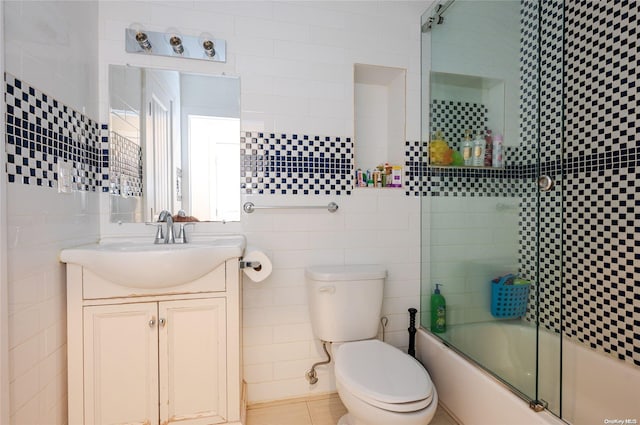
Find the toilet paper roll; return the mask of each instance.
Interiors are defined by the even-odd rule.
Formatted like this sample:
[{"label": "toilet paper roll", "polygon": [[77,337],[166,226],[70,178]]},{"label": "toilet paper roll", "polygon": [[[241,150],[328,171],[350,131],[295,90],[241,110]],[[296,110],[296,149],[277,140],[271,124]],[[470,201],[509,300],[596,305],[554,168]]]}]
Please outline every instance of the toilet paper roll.
[{"label": "toilet paper roll", "polygon": [[263,251],[256,250],[247,251],[243,258],[243,261],[248,262],[253,262],[255,261],[260,262],[261,266],[257,270],[253,268],[247,267],[244,268],[243,271],[245,275],[255,282],[260,282],[264,280],[271,274],[272,270],[272,264],[270,260]]}]

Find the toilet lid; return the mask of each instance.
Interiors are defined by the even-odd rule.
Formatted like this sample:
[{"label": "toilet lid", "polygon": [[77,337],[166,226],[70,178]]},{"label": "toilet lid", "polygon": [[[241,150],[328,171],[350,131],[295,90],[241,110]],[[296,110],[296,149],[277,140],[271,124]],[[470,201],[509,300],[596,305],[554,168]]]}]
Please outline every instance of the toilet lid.
[{"label": "toilet lid", "polygon": [[340,381],[342,385],[359,398],[379,407],[397,411],[414,411],[429,406],[432,396],[433,388],[429,375],[422,365],[414,358],[394,347],[378,340],[366,340],[342,344],[335,354],[335,367],[336,379]]}]

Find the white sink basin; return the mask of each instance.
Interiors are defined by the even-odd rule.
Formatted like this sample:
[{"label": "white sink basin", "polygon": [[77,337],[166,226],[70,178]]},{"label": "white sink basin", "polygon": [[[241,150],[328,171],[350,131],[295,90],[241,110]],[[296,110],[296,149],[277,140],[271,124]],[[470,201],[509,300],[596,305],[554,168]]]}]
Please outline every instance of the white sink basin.
[{"label": "white sink basin", "polygon": [[163,288],[181,285],[198,279],[216,268],[228,259],[242,256],[246,243],[244,236],[240,235],[224,236],[182,244],[155,244],[145,241],[108,242],[61,250],[60,262],[79,264],[106,280],[123,286],[137,288]]}]

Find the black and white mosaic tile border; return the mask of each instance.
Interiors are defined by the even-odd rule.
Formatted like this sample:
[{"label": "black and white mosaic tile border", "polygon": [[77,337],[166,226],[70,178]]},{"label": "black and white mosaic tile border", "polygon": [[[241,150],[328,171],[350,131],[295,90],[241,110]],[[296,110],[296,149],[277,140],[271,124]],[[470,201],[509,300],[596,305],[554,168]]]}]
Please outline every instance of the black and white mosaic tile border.
[{"label": "black and white mosaic tile border", "polygon": [[115,132],[110,132],[109,157],[110,161],[109,166],[109,193],[126,197],[141,197],[143,194],[143,163],[142,150],[140,145]]},{"label": "black and white mosaic tile border", "polygon": [[[531,166],[518,166],[507,163],[504,168],[464,167],[434,167],[428,165],[428,142],[408,141],[405,146],[405,195],[413,196],[518,196],[521,179],[532,176],[533,171]],[[505,147],[505,157],[509,157],[514,149],[510,147]]]},{"label": "black and white mosaic tile border", "polygon": [[351,138],[253,132],[241,132],[241,190],[248,194],[303,194],[307,195],[334,194],[350,194],[353,188],[353,144]]},{"label": "black and white mosaic tile border", "polygon": [[6,132],[7,178],[9,183],[17,183],[58,188],[58,163],[65,162],[71,164],[73,171],[72,189],[83,191],[99,191],[102,184],[102,175],[103,153],[101,149],[101,130],[98,123],[8,73],[5,73]]},{"label": "black and white mosaic tile border", "polygon": [[110,161],[110,132],[108,124],[101,124],[100,137],[101,142],[100,146],[101,158],[101,167],[102,171],[101,178],[101,182],[102,192],[109,192],[110,188],[110,177],[109,173]]}]

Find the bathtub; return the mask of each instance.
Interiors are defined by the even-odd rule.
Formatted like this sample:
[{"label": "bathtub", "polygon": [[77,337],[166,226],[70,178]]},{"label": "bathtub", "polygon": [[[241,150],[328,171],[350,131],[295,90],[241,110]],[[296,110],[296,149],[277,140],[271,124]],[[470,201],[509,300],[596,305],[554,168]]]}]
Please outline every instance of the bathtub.
[{"label": "bathtub", "polygon": [[[561,348],[558,334],[542,331],[539,336],[539,397],[549,403],[549,409],[557,414],[561,411],[564,421],[575,424],[640,424],[640,368],[602,354],[565,338]],[[417,356],[429,372],[438,392],[440,401],[461,423],[469,425],[530,424],[560,424],[565,423],[548,411],[535,413],[525,401],[499,380],[452,350],[439,339],[420,328],[416,335]],[[503,321],[462,325],[449,328],[445,337],[470,357],[482,361],[485,365],[516,385],[521,393],[531,396],[535,393],[535,328],[518,321]],[[558,379],[562,373],[562,398]],[[562,350],[562,372],[558,361]]]}]

